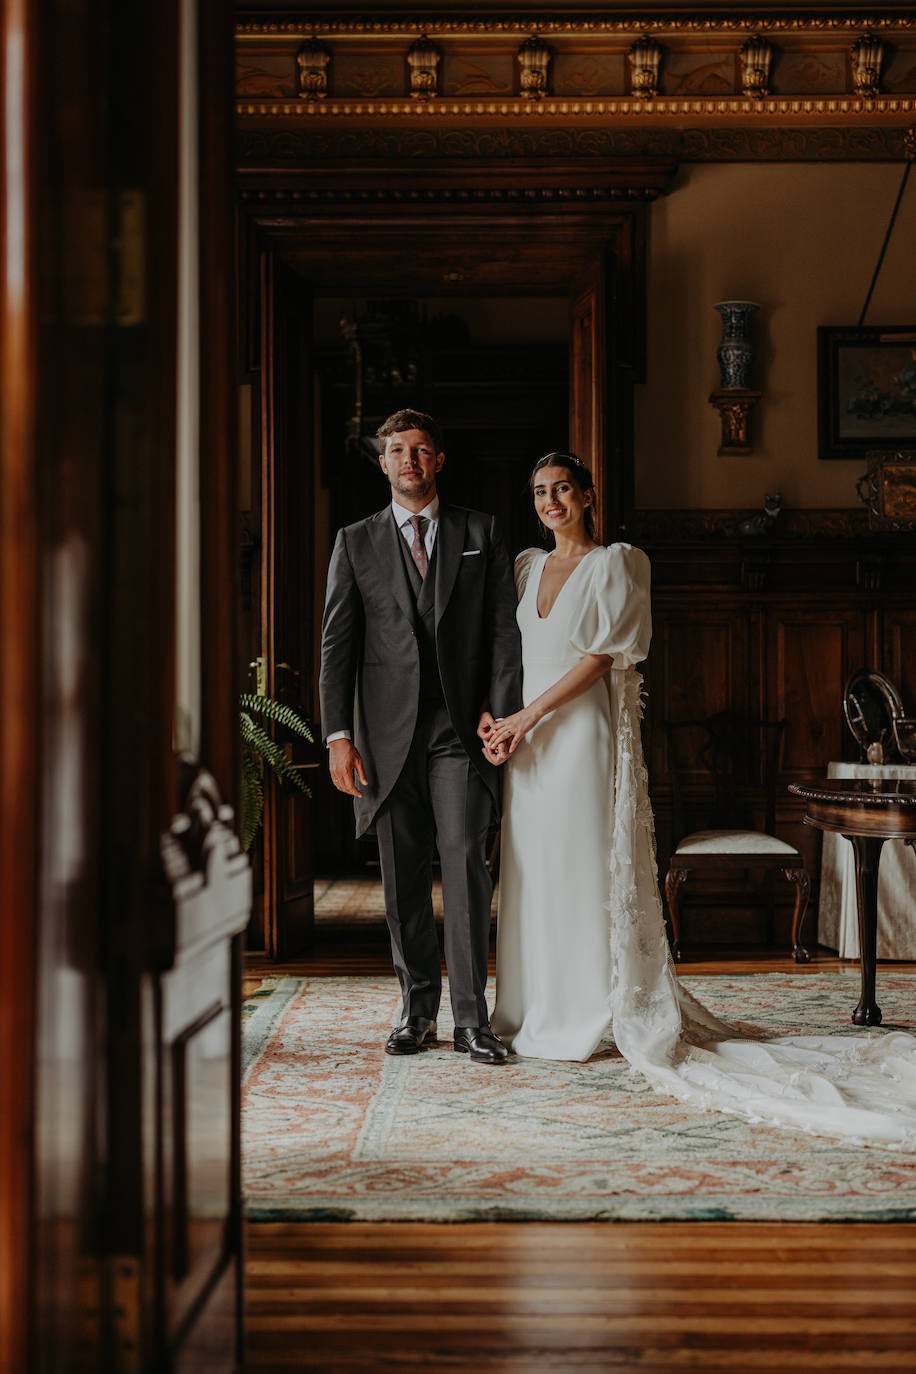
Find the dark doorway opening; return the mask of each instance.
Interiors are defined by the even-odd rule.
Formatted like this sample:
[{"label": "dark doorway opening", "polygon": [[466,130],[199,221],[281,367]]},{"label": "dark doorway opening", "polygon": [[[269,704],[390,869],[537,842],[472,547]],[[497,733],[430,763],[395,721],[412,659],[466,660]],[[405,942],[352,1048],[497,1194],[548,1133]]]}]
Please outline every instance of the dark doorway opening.
[{"label": "dark doorway opening", "polygon": [[[405,405],[431,413],[443,427],[447,460],[439,484],[444,500],[494,513],[512,555],[538,541],[526,479],[536,457],[552,448],[566,447],[569,426],[568,299],[552,297],[504,298],[499,297],[376,299],[334,296],[315,300],[312,356],[317,423],[315,459],[327,497],[325,527],[328,547],[316,539],[315,586],[323,588],[330,542],[338,529],[380,509],[391,497],[377,462],[373,433],[386,416]],[[325,774],[316,778],[315,835],[316,924],[347,916],[365,904],[351,895],[352,882],[332,894],[328,884],[378,874],[374,842],[354,839],[351,802],[333,790]],[[379,895],[371,894],[372,911],[381,910]]]}]

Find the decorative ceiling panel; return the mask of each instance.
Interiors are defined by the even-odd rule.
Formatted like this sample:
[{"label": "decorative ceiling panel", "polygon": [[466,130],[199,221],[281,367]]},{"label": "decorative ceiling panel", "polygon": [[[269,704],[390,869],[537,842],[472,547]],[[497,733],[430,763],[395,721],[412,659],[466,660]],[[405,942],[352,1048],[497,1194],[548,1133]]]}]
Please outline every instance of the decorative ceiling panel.
[{"label": "decorative ceiling panel", "polygon": [[[300,142],[326,129],[518,129],[672,130],[701,157],[702,131],[744,130],[746,139],[777,149],[776,132],[789,129],[825,131],[886,130],[891,137],[861,143],[861,156],[901,157],[904,130],[916,120],[916,11],[911,6],[748,9],[711,5],[702,10],[680,6],[602,7],[440,6],[353,6],[341,7],[245,6],[237,27],[237,108],[243,156],[253,130],[301,130]],[[818,156],[816,138],[795,156]]]}]

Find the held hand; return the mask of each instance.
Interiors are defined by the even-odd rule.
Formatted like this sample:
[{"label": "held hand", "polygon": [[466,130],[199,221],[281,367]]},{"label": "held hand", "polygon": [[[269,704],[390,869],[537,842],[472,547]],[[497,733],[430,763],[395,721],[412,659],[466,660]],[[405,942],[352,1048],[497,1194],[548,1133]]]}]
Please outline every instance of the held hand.
[{"label": "held hand", "polygon": [[493,746],[492,735],[497,726],[497,722],[489,711],[483,711],[477,729],[478,736],[483,742],[483,752],[488,761],[497,766],[508,759],[508,751],[503,744]]},{"label": "held hand", "polygon": [[336,789],[357,798],[362,795],[354,780],[354,773],[363,787],[368,786],[368,781],[360,754],[351,741],[347,739],[339,739],[331,742],[329,746],[329,764],[332,781]]},{"label": "held hand", "polygon": [[539,714],[531,707],[526,707],[494,725],[487,737],[486,752],[493,762],[502,761],[513,754],[526,735],[533,729],[540,719]]},{"label": "held hand", "polygon": [[484,710],[481,714],[476,732],[485,745],[491,732],[495,727],[496,723],[493,716],[488,710]]}]

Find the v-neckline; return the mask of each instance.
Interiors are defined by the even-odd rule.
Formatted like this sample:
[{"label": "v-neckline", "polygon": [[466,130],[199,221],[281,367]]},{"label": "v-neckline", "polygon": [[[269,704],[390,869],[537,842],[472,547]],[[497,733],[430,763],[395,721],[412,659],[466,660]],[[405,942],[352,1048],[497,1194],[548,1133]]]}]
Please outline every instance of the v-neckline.
[{"label": "v-neckline", "polygon": [[561,585],[547,614],[542,616],[539,611],[538,602],[541,581],[546,564],[553,551],[548,552],[542,561],[534,590],[534,606],[536,619],[542,623],[546,623],[550,618],[562,593],[581,567],[596,552],[603,546],[598,545],[583,556],[569,574]]}]

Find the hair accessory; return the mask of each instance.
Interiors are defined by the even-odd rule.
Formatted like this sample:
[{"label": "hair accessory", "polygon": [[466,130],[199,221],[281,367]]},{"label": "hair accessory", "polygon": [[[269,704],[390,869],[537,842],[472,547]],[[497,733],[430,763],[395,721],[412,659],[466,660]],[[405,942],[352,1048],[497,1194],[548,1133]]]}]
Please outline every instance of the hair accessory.
[{"label": "hair accessory", "polygon": [[546,466],[552,459],[563,459],[569,461],[578,466],[583,467],[585,466],[581,459],[575,454],[569,451],[552,451],[539,460],[537,467]]}]

